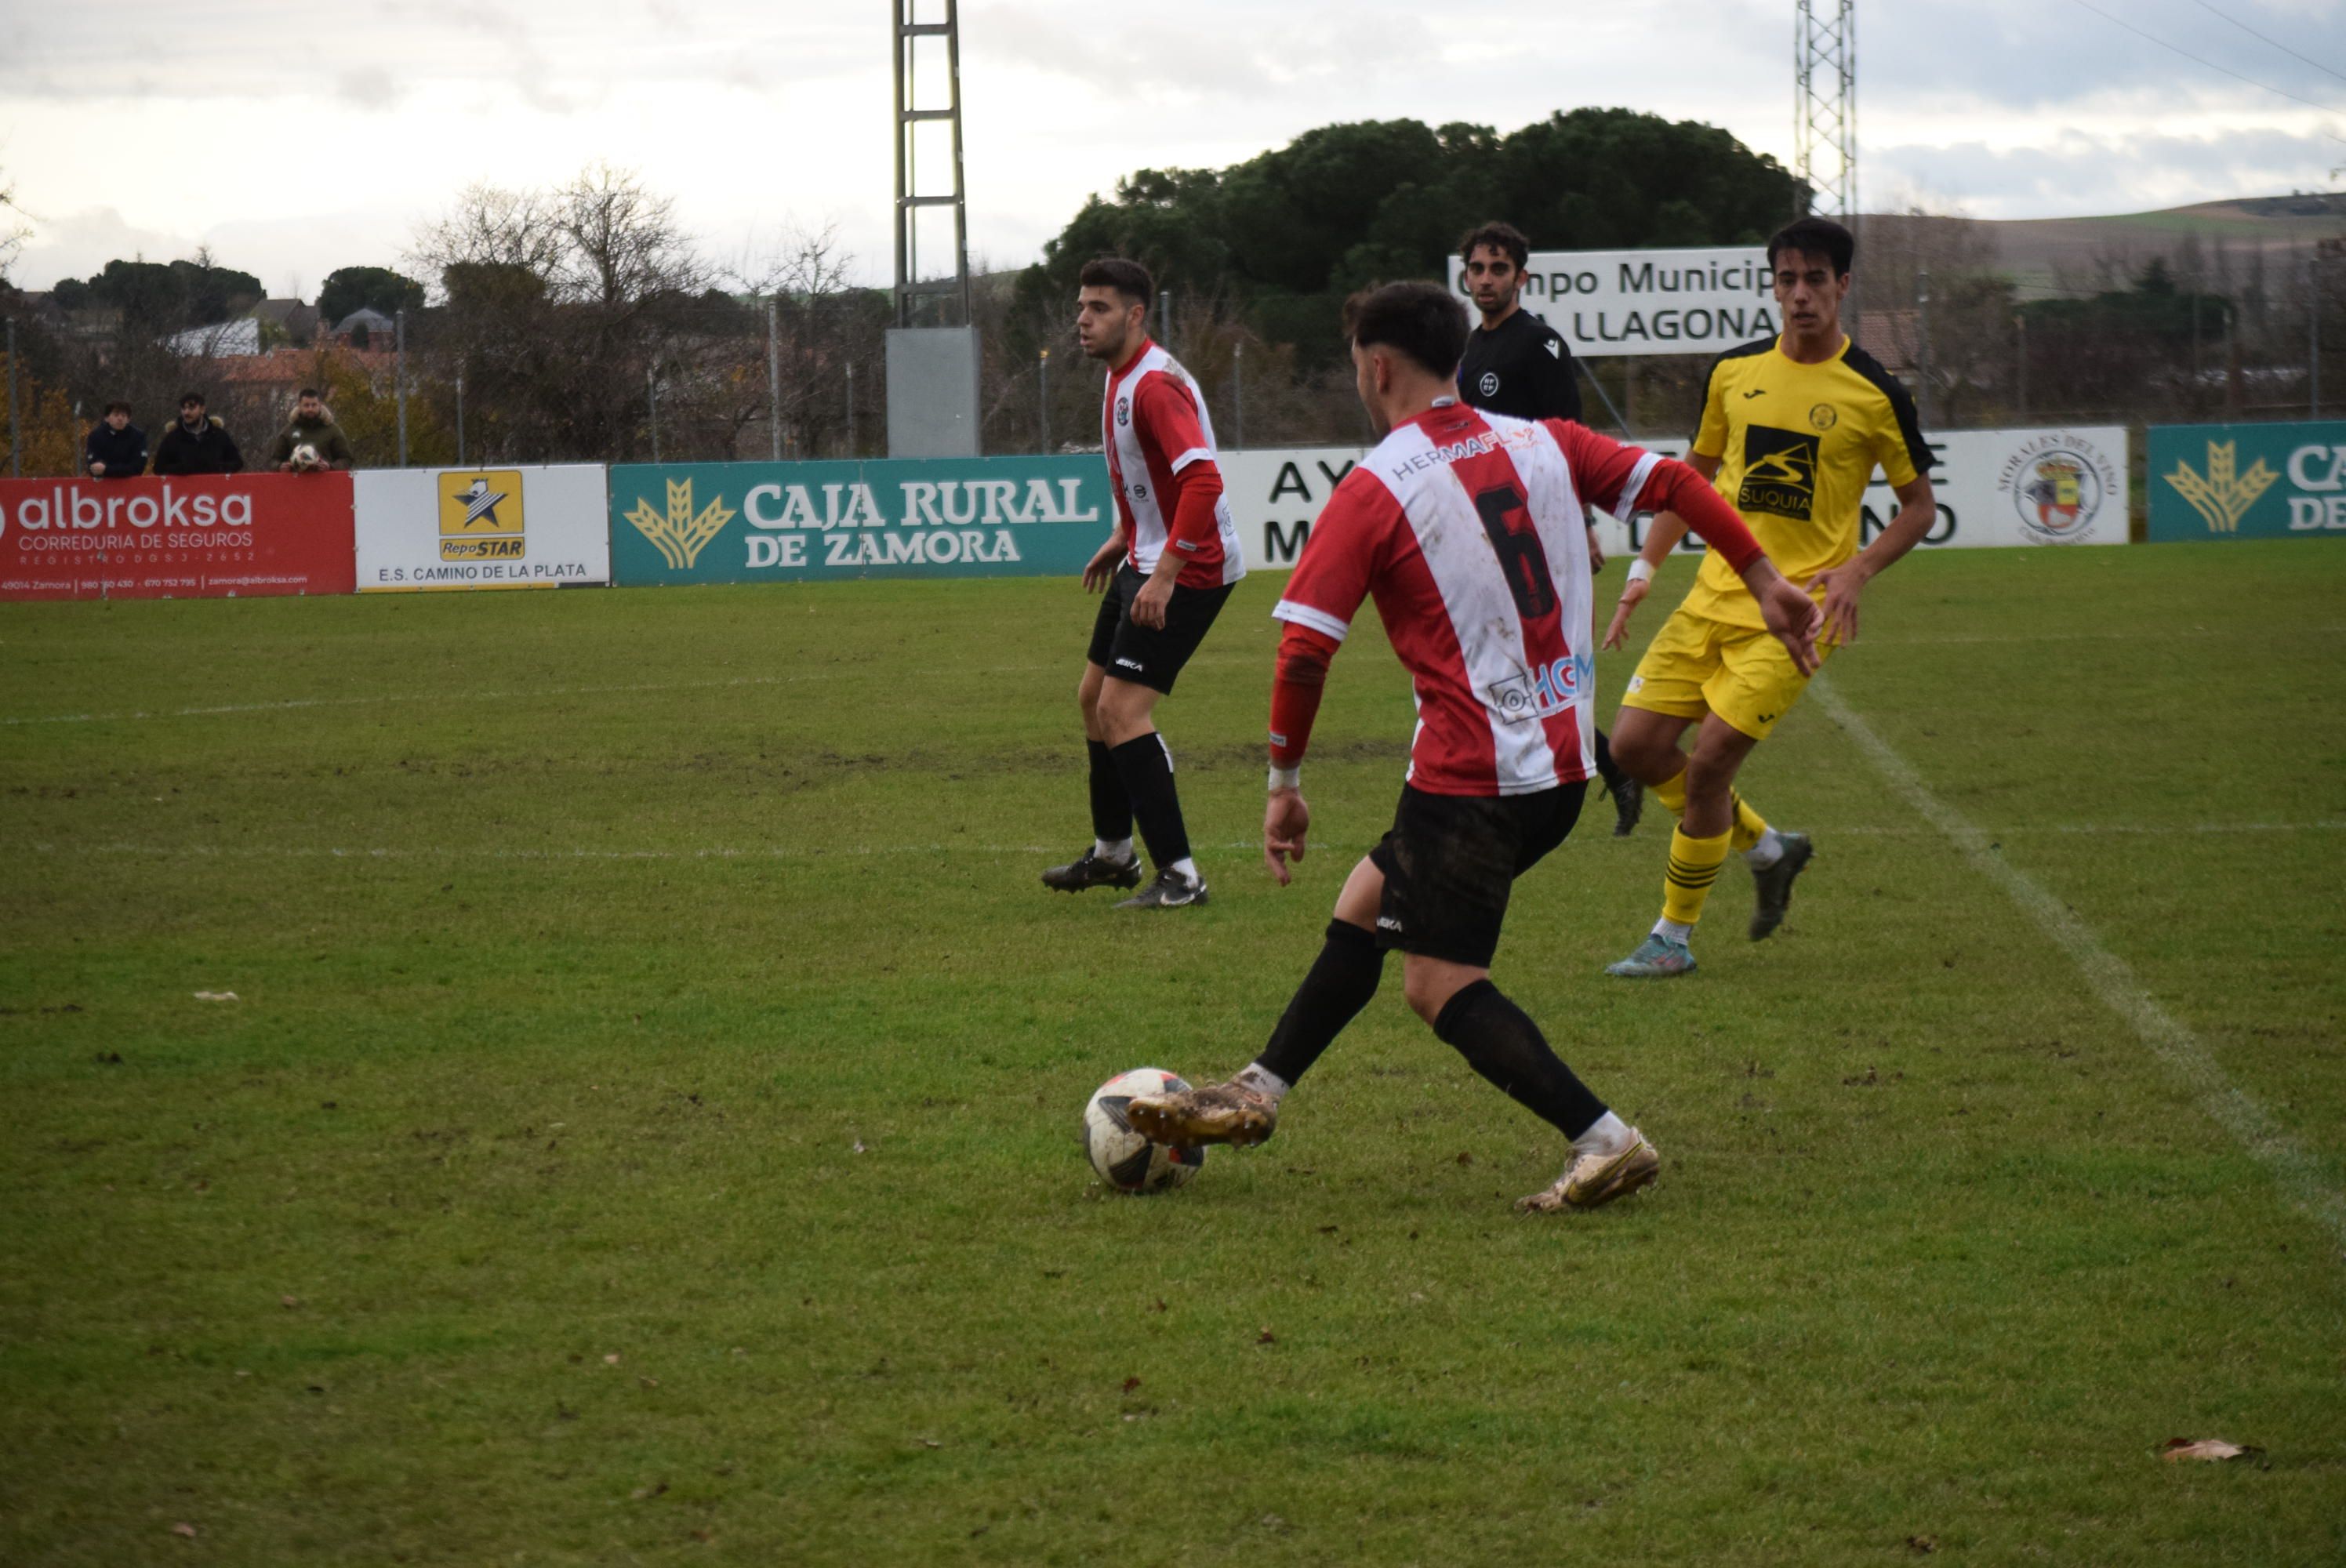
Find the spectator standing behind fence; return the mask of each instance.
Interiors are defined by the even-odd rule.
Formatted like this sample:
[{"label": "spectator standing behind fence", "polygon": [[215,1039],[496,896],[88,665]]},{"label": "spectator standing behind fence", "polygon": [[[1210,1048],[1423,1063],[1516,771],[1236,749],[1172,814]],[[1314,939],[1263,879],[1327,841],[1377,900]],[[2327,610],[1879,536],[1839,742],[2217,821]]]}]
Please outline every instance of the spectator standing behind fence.
[{"label": "spectator standing behind fence", "polygon": [[130,423],[131,407],[127,402],[108,402],[102,421],[91,428],[86,440],[85,466],[91,476],[104,481],[134,478],[144,472],[148,458],[148,440],[143,432]]},{"label": "spectator standing behind fence", "polygon": [[156,444],[152,472],[158,475],[234,474],[242,471],[245,465],[240,451],[220,420],[208,416],[205,396],[201,392],[189,391],[180,399],[178,417]]},{"label": "spectator standing behind fence", "polygon": [[314,389],[301,389],[294,413],[287,426],[274,439],[268,459],[280,473],[304,470],[346,470],[354,465],[354,453],[347,437]]}]

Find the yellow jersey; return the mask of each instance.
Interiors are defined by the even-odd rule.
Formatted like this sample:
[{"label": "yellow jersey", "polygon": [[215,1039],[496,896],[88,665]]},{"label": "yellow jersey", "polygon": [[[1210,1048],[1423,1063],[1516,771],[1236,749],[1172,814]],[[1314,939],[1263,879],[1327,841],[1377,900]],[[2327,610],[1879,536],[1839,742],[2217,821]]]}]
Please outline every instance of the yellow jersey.
[{"label": "yellow jersey", "polygon": [[[1877,463],[1894,487],[1910,484],[1933,463],[1910,393],[1872,357],[1845,337],[1840,352],[1822,363],[1804,364],[1786,357],[1778,339],[1762,340],[1730,350],[1713,361],[1693,453],[1719,459],[1715,487],[1745,519],[1780,571],[1798,584],[1848,559],[1859,548],[1862,497]],[[1722,623],[1756,627],[1764,625],[1757,603],[1723,556],[1709,552],[1682,607]]]}]

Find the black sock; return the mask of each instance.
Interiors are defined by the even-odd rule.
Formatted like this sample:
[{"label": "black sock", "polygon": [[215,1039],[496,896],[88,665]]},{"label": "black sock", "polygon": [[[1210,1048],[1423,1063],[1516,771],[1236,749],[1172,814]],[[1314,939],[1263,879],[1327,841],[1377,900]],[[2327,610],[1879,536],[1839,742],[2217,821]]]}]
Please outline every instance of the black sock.
[{"label": "black sock", "polygon": [[1380,983],[1382,958],[1372,933],[1338,919],[1328,925],[1325,942],[1255,1064],[1291,1085],[1306,1073],[1349,1023],[1372,999]]},{"label": "black sock", "polygon": [[1169,752],[1157,732],[1152,731],[1114,747],[1110,752],[1154,866],[1160,871],[1191,855],[1176,790]]},{"label": "black sock", "polygon": [[1443,1008],[1434,1024],[1436,1035],[1457,1049],[1478,1074],[1571,1138],[1577,1138],[1606,1114],[1606,1107],[1551,1050],[1536,1024],[1486,978],[1462,988]]},{"label": "black sock", "polygon": [[1614,760],[1606,734],[1600,729],[1596,731],[1594,745],[1596,766],[1600,778],[1611,788],[1618,789],[1626,776]]},{"label": "black sock", "polygon": [[1108,844],[1127,840],[1133,836],[1132,807],[1108,746],[1101,740],[1086,740],[1089,761],[1088,780],[1091,819],[1096,839]]}]

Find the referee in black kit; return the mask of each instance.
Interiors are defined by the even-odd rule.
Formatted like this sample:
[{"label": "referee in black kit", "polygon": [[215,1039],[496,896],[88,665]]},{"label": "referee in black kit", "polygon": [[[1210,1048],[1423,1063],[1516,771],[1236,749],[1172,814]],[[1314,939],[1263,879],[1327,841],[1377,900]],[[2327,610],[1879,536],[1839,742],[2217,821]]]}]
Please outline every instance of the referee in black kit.
[{"label": "referee in black kit", "polygon": [[[1570,346],[1539,316],[1520,307],[1520,297],[1529,250],[1526,237],[1509,224],[1491,221],[1472,230],[1459,242],[1464,281],[1482,318],[1469,336],[1457,378],[1464,402],[1476,409],[1527,420],[1556,419],[1582,422],[1582,403]],[[1629,835],[1642,809],[1644,786],[1614,765],[1606,736],[1599,730],[1595,742],[1597,768],[1617,809],[1616,837]],[[1588,541],[1592,572],[1601,568],[1605,560],[1591,522]]]}]

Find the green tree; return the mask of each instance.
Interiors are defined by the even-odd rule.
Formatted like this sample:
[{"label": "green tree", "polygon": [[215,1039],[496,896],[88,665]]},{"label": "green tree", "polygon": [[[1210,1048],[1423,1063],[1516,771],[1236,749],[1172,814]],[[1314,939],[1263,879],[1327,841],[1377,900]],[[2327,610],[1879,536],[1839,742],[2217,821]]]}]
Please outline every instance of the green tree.
[{"label": "green tree", "polygon": [[1616,107],[1556,114],[1506,136],[1471,123],[1432,127],[1410,119],[1325,126],[1225,170],[1142,170],[1118,183],[1114,200],[1090,199],[1020,279],[1016,304],[1029,332],[1047,338],[1085,261],[1107,252],[1139,259],[1176,294],[1229,300],[1265,341],[1295,343],[1309,360],[1329,356],[1342,295],[1372,280],[1440,275],[1455,239],[1477,221],[1498,217],[1516,224],[1541,248],[1561,249],[1758,243],[1806,207],[1807,190],[1780,165],[1716,127]]},{"label": "green tree", "polygon": [[327,275],[318,297],[317,309],[330,327],[361,309],[371,309],[389,317],[400,310],[420,311],[426,292],[422,283],[391,269],[374,266],[356,266],[338,269]]}]

